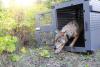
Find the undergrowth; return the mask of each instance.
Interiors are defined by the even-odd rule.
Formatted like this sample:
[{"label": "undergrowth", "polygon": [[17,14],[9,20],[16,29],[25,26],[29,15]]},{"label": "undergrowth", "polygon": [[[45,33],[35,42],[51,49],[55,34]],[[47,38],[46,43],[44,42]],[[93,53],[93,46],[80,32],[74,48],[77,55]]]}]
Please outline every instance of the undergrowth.
[{"label": "undergrowth", "polygon": [[11,53],[15,51],[16,49],[17,38],[13,36],[7,35],[5,36],[0,37],[0,53],[1,55],[4,51],[9,52]]}]

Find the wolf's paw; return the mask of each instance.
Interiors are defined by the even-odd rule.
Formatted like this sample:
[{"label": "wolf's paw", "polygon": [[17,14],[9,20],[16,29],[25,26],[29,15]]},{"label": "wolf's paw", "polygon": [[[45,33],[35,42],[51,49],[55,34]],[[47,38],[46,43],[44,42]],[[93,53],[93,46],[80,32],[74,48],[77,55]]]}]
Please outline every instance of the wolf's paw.
[{"label": "wolf's paw", "polygon": [[55,52],[56,53],[60,53],[62,49],[62,47],[60,47],[56,49]]},{"label": "wolf's paw", "polygon": [[56,53],[60,53],[60,50],[56,49],[55,52]]}]

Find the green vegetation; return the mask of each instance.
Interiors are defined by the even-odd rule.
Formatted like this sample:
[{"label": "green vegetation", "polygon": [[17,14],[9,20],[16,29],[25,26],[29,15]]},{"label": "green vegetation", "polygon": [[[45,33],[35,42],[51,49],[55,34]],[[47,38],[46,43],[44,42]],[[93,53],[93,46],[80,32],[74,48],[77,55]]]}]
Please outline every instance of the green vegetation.
[{"label": "green vegetation", "polygon": [[0,37],[0,54],[4,51],[11,52],[11,53],[15,51],[16,50],[16,46],[17,38],[13,36],[7,35],[6,36]]},{"label": "green vegetation", "polygon": [[[12,62],[16,62],[20,60],[22,58],[18,55],[21,54],[27,54],[28,52],[28,48],[26,47],[31,47],[32,49],[36,47],[37,44],[36,43],[34,34],[35,30],[35,26],[36,22],[35,19],[37,14],[40,13],[45,12],[49,12],[51,10],[51,6],[57,3],[60,3],[66,1],[70,1],[68,0],[48,0],[44,1],[40,0],[36,0],[39,1],[34,4],[33,2],[31,6],[26,6],[27,4],[25,6],[24,0],[18,0],[20,1],[18,2],[23,1],[19,6],[16,2],[16,0],[0,0],[0,55],[3,56],[1,55],[6,55],[6,58],[9,58]],[[42,57],[49,58],[51,55],[48,49],[44,49],[36,48],[38,51],[38,53],[37,54]],[[43,24],[47,24],[51,23],[51,20],[50,15],[46,15],[48,16],[45,16],[41,19],[43,23]],[[25,1],[26,3],[26,0]],[[3,3],[4,2],[6,3]]]},{"label": "green vegetation", "polygon": [[9,56],[9,59],[14,62],[16,62],[20,60],[21,58],[19,55],[13,54]]},{"label": "green vegetation", "polygon": [[86,63],[85,67],[89,67],[88,63],[87,65]]},{"label": "green vegetation", "polygon": [[27,49],[24,47],[22,47],[20,51],[22,52],[20,53],[27,53]]},{"label": "green vegetation", "polygon": [[[2,53],[4,51],[11,52],[11,53],[15,51],[16,50],[16,46],[27,45],[34,45],[32,44],[36,45],[34,38],[35,25],[36,21],[35,20],[36,14],[43,12],[47,12],[50,11],[51,8],[50,8],[53,4],[58,3],[59,3],[67,1],[71,1],[69,0],[50,0],[44,1],[40,0],[35,4],[34,4],[29,7],[25,7],[20,5],[20,6],[15,3],[15,1],[9,0],[10,4],[9,5],[7,4],[3,4],[3,0],[0,0],[0,53]],[[50,15],[46,15],[48,16],[45,16],[41,19],[43,23],[43,24],[47,24],[51,22],[50,19],[51,21]],[[49,53],[47,52],[49,51],[44,50],[42,52],[44,55]],[[26,52],[24,48],[20,49],[22,53],[25,53]],[[20,45],[16,43],[19,42],[20,44]]]},{"label": "green vegetation", "polygon": [[42,49],[40,52],[40,56],[49,58],[50,56],[50,52],[48,50]]}]

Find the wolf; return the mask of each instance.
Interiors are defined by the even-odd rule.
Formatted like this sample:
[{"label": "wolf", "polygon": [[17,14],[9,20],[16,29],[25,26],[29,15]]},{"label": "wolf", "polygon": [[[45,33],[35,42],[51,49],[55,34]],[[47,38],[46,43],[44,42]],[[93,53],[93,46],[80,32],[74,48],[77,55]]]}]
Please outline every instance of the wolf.
[{"label": "wolf", "polygon": [[55,37],[54,43],[55,45],[55,53],[59,53],[67,42],[68,42],[69,39],[73,37],[73,39],[70,45],[68,46],[70,47],[74,47],[75,44],[79,36],[81,30],[80,29],[78,22],[74,20],[73,20],[69,22],[59,31],[58,32]]}]

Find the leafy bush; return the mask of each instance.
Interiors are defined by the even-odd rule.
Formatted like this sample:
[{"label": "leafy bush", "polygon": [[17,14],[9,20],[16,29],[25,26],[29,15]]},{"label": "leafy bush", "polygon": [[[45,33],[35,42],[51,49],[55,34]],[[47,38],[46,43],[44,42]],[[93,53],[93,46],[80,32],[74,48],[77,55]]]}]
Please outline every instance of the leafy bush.
[{"label": "leafy bush", "polygon": [[0,55],[3,51],[12,52],[16,50],[16,46],[17,38],[13,36],[8,35],[0,37]]}]

